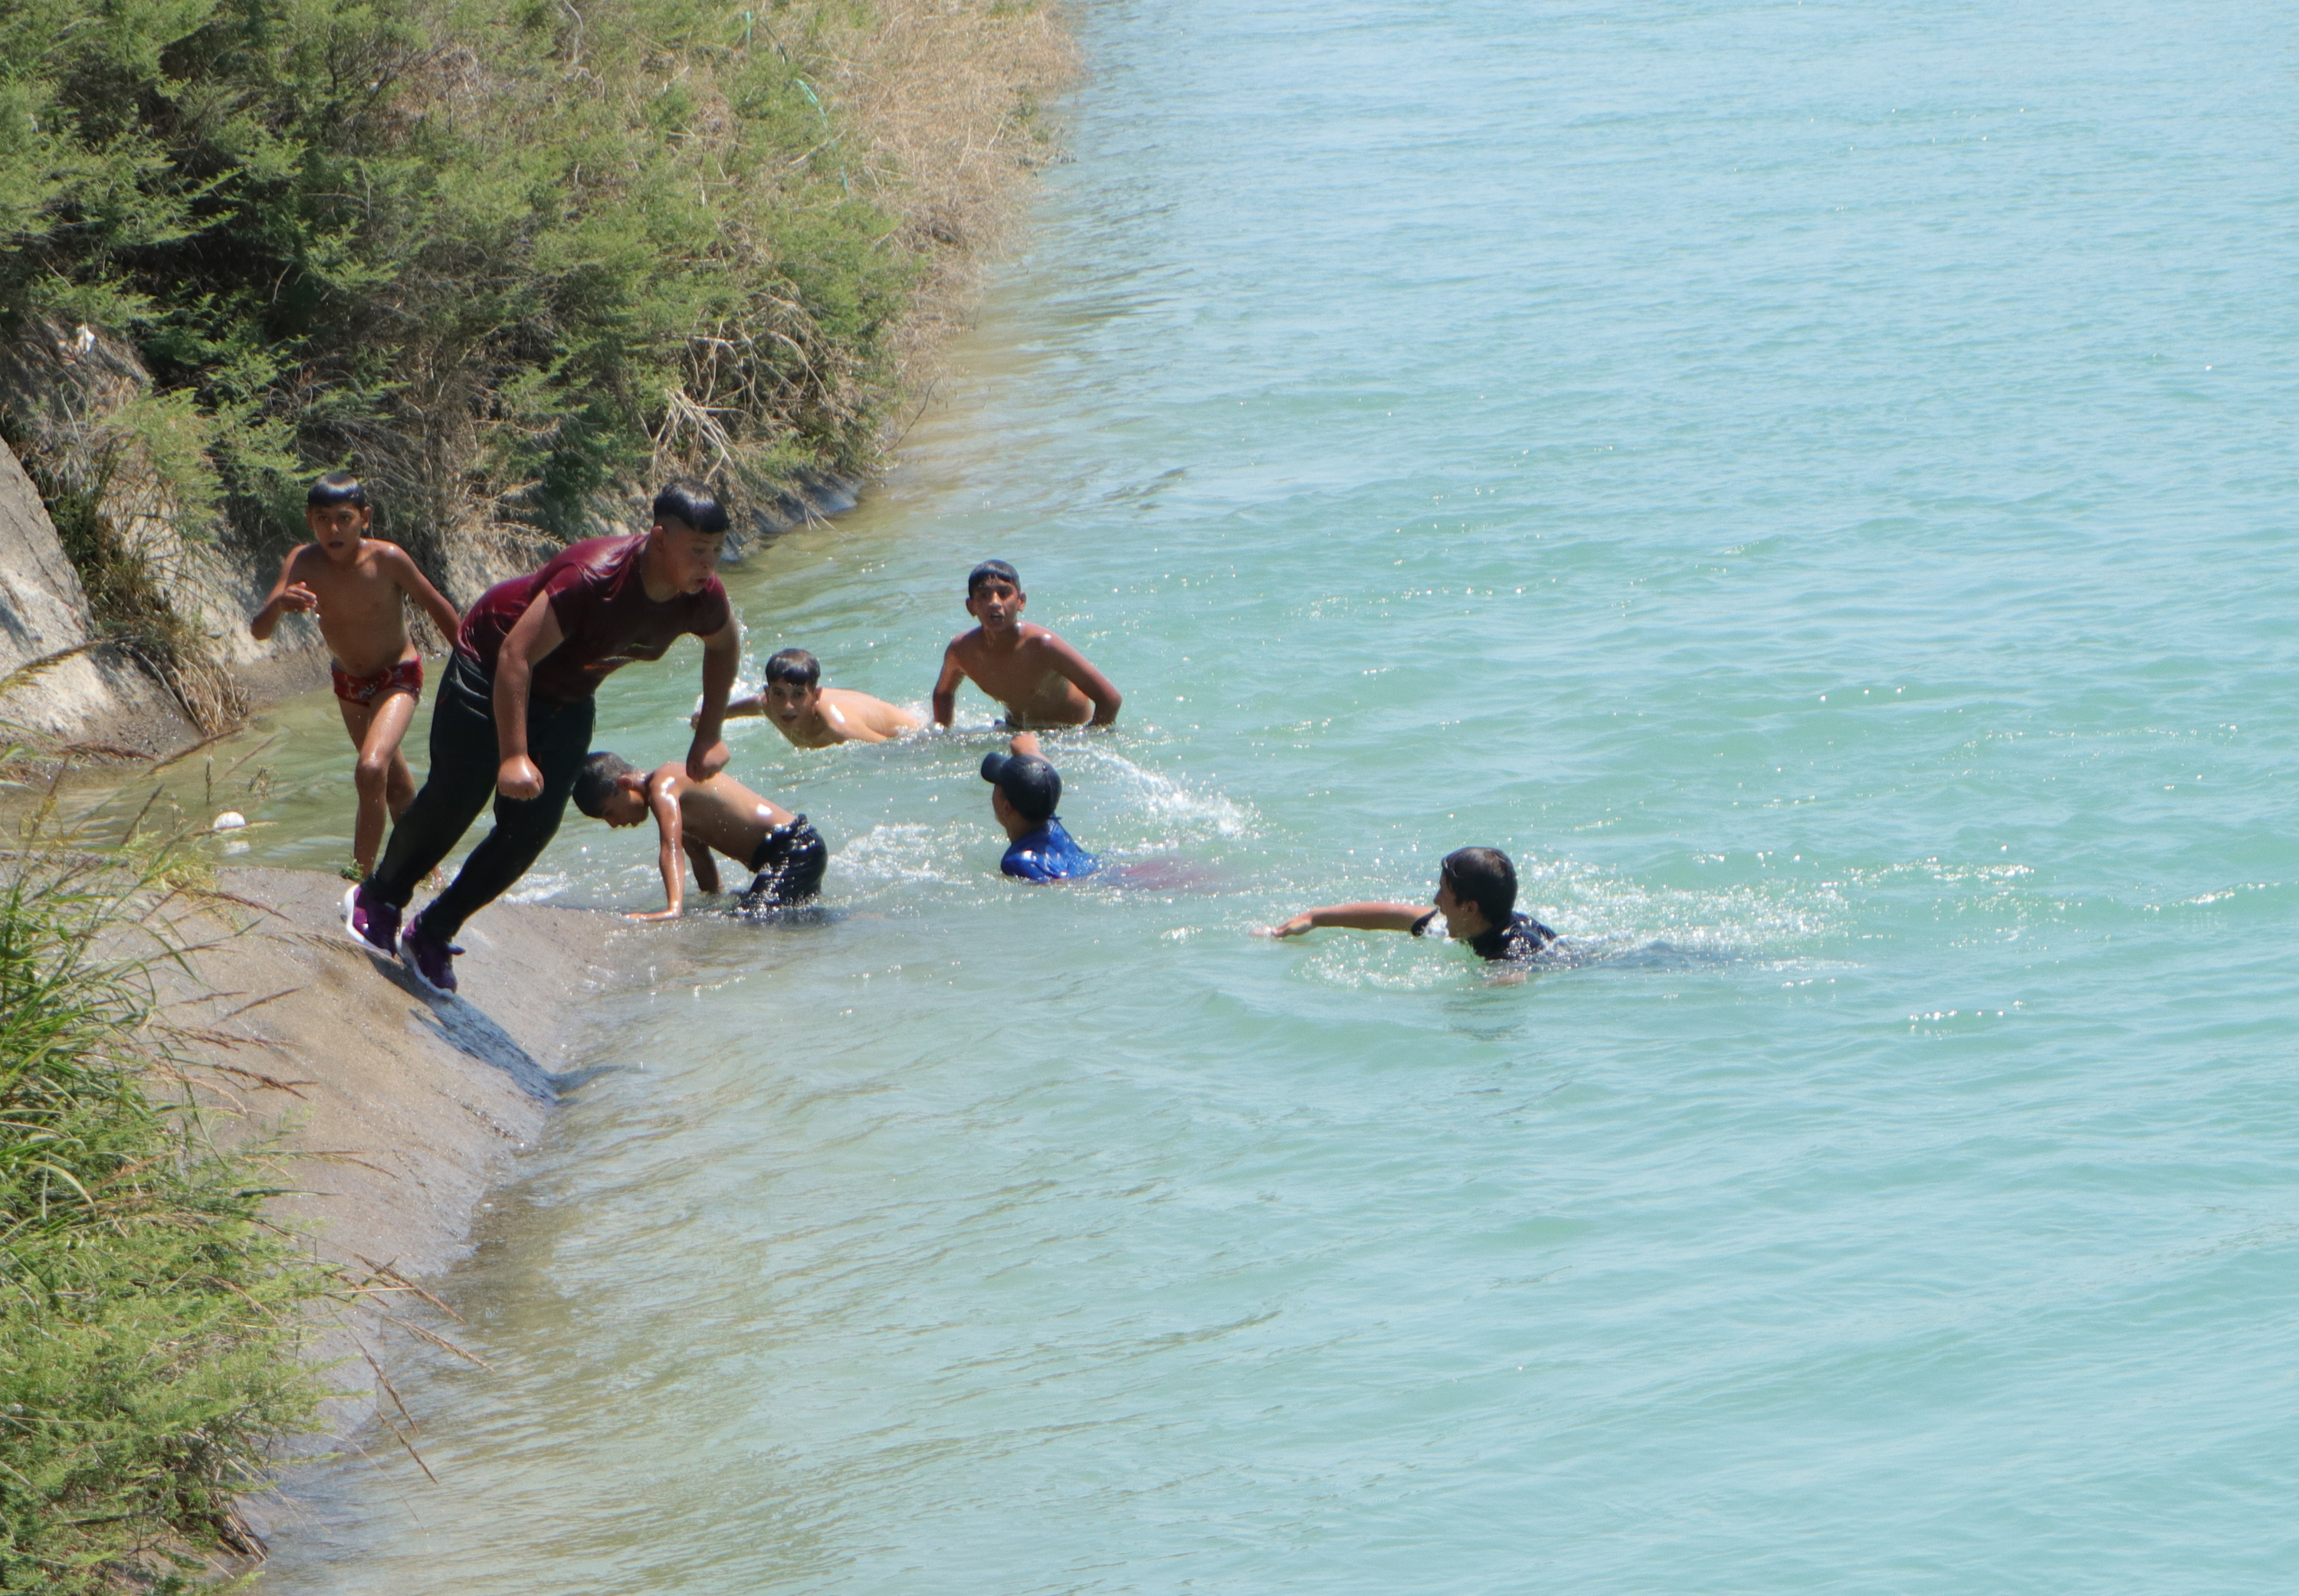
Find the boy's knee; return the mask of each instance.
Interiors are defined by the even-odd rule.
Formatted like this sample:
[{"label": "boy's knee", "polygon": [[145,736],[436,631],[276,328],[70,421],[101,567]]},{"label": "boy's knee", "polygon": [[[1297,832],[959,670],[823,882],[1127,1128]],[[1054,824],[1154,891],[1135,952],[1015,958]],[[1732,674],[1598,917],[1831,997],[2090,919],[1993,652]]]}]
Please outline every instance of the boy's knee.
[{"label": "boy's knee", "polygon": [[362,797],[382,796],[394,772],[390,761],[385,757],[372,757],[363,755],[356,763],[354,773],[355,787]]}]

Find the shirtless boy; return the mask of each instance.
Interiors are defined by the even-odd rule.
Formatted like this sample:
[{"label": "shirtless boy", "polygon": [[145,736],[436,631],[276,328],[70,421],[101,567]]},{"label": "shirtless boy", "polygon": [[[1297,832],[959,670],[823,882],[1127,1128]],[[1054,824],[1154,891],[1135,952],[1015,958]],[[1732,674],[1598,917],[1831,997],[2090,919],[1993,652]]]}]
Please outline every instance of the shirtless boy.
[{"label": "shirtless boy", "polygon": [[460,624],[456,612],[398,545],[367,537],[372,510],[363,485],[350,474],[338,472],[320,475],[308,490],[306,519],[314,541],[291,550],[267,601],[249,623],[254,639],[268,641],[284,612],[313,614],[330,650],[333,684],[346,730],[358,752],[354,775],[358,801],[353,853],[361,877],[372,871],[387,818],[400,815],[413,798],[416,784],[400,748],[419,699],[423,679],[420,654],[408,637],[403,604],[411,599],[433,620],[444,639],[453,640]]},{"label": "shirtless boy", "polygon": [[1118,690],[1075,648],[1044,627],[1021,620],[1026,600],[1013,566],[993,559],[975,566],[967,578],[967,610],[979,624],[948,644],[932,699],[934,724],[947,727],[953,719],[958,687],[967,678],[1006,707],[1006,724],[1014,730],[1081,725],[1107,726],[1115,721],[1123,701]]},{"label": "shirtless boy", "polygon": [[921,724],[910,712],[858,690],[820,687],[820,662],[808,650],[786,648],[768,660],[760,692],[731,700],[726,712],[728,719],[763,715],[796,747],[819,749],[849,741],[880,743]]},{"label": "shirtless boy", "polygon": [[1447,938],[1464,941],[1487,961],[1531,962],[1557,940],[1557,933],[1515,908],[1517,881],[1513,863],[1498,849],[1466,847],[1445,856],[1432,908],[1402,902],[1366,901],[1311,908],[1271,929],[1268,934],[1282,939],[1321,927],[1408,931],[1415,937],[1425,936],[1432,922],[1442,916]]},{"label": "shirtless boy", "polygon": [[581,812],[617,828],[639,824],[652,813],[659,827],[660,868],[668,906],[663,911],[626,916],[637,921],[675,920],[682,913],[684,876],[680,856],[692,864],[698,888],[708,894],[720,890],[714,848],[757,873],[743,897],[743,907],[782,906],[817,896],[827,859],[826,845],[803,815],[794,815],[721,773],[700,781],[692,779],[684,762],[665,764],[644,776],[616,754],[601,752],[589,755],[573,788],[573,802]]}]

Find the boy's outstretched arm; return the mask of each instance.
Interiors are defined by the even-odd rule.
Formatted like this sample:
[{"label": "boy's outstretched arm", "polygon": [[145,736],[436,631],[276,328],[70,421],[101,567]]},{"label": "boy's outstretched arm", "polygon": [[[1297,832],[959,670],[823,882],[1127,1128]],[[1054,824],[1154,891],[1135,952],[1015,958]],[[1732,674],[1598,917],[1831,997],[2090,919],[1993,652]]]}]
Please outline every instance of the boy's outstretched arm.
[{"label": "boy's outstretched arm", "polygon": [[1094,703],[1094,713],[1090,724],[1104,727],[1114,723],[1123,703],[1122,695],[1113,683],[1084,657],[1079,650],[1050,632],[1042,637],[1055,669],[1075,685]]},{"label": "boy's outstretched arm", "polygon": [[722,724],[740,662],[740,628],[731,616],[720,632],[703,640],[702,701],[695,718],[693,736],[685,763],[688,778],[696,781],[707,781],[725,768],[731,756],[722,736]]},{"label": "boy's outstretched arm", "polygon": [[1431,912],[1429,906],[1381,901],[1362,901],[1308,909],[1270,929],[1268,935],[1281,939],[1299,935],[1319,927],[1409,931],[1419,920]]},{"label": "boy's outstretched arm", "polygon": [[291,580],[296,560],[313,545],[304,544],[291,550],[284,560],[280,574],[262,607],[250,621],[250,633],[258,641],[269,641],[282,613],[317,612],[319,600],[305,583]]},{"label": "boy's outstretched arm", "polygon": [[953,723],[958,687],[965,679],[965,672],[956,655],[956,646],[954,642],[946,649],[942,666],[932,696],[933,722],[935,726],[947,727]]},{"label": "boy's outstretched arm", "polygon": [[659,864],[668,907],[660,912],[627,914],[627,918],[645,922],[677,919],[683,908],[684,851],[683,817],[675,789],[675,778],[656,776],[648,778],[647,800],[659,829]]},{"label": "boy's outstretched arm", "polygon": [[392,550],[389,558],[395,580],[405,593],[422,609],[439,631],[445,648],[453,650],[461,620],[452,604],[432,584],[405,550],[394,545],[386,545]]},{"label": "boy's outstretched arm", "polygon": [[[762,692],[730,698],[724,709],[722,719],[761,717],[765,715]],[[689,722],[691,727],[699,725],[705,699],[703,696],[699,696],[693,711],[690,714]]]}]

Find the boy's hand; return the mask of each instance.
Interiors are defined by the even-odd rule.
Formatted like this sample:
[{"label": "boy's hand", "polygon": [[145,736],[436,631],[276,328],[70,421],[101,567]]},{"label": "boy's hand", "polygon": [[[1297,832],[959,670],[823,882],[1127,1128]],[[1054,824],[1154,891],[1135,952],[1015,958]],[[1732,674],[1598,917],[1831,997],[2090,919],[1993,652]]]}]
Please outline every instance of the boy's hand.
[{"label": "boy's hand", "polygon": [[515,799],[531,799],[540,797],[544,787],[541,773],[529,757],[523,754],[503,760],[499,767],[498,790],[503,797]]},{"label": "boy's hand", "polygon": [[686,771],[690,779],[698,782],[708,781],[725,769],[731,757],[727,744],[721,739],[704,746],[698,738],[691,747],[686,762]]},{"label": "boy's hand", "polygon": [[1303,934],[1315,928],[1314,912],[1303,912],[1278,925],[1270,928],[1263,934],[1280,939]]},{"label": "boy's hand", "polygon": [[297,582],[283,587],[278,598],[282,610],[317,615],[320,606],[319,597],[304,583]]},{"label": "boy's hand", "polygon": [[650,922],[674,920],[681,915],[681,908],[674,906],[661,911],[648,913],[627,913],[624,917],[636,922]]}]

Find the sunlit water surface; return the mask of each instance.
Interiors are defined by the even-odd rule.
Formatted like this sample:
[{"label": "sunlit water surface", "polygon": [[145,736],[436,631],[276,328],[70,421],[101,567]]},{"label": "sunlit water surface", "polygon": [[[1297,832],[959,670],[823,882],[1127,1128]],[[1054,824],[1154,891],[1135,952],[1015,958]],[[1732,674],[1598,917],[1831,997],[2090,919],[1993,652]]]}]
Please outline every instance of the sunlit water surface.
[{"label": "sunlit water surface", "polygon": [[[974,560],[1015,560],[1041,619],[1085,648],[1128,694],[1116,732],[1058,741],[1073,831],[1158,884],[1033,889],[1001,880],[979,761],[990,709],[969,695],[957,735],[800,753],[754,721],[735,738],[738,774],[817,819],[835,850],[822,922],[759,928],[710,915],[622,936],[635,990],[602,1006],[588,1084],[484,1221],[479,1255],[448,1286],[491,1373],[448,1364],[403,1382],[437,1486],[389,1446],[318,1479],[264,1585],[286,1592],[1680,1592],[2270,1589],[2291,1574],[2299,1457],[2299,1086],[2293,1081],[2293,284],[2288,17],[2260,7],[1439,4],[1100,0],[1078,12],[1091,65],[1027,256],[1003,274],[951,385],[863,510],[757,554],[731,581],[758,659],[802,643],[844,684],[922,703]],[[1500,986],[1460,949],[1344,932],[1274,946],[1249,931],[1314,901],[1428,893],[1439,855],[1465,842],[1503,845],[1581,963]],[[324,697],[277,715],[248,859],[333,867],[347,848],[349,760]],[[613,908],[655,906],[651,839],[570,818],[527,894]],[[602,694],[600,741],[639,760],[677,756],[696,680],[693,646]]]}]

